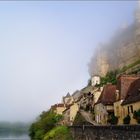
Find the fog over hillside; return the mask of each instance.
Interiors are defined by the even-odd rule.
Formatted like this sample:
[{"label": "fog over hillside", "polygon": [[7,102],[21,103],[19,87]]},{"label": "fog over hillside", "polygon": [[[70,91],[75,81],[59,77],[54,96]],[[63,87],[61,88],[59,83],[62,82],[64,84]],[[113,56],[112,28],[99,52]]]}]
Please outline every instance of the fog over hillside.
[{"label": "fog over hillside", "polygon": [[138,8],[136,11],[135,17],[135,21],[130,25],[123,26],[122,28],[118,29],[118,30],[108,43],[105,43],[97,47],[90,61],[89,66],[89,71],[90,75],[93,75],[98,74],[102,76],[104,76],[108,71],[113,70],[120,68],[121,68],[136,61],[140,58],[140,6],[138,6]]}]

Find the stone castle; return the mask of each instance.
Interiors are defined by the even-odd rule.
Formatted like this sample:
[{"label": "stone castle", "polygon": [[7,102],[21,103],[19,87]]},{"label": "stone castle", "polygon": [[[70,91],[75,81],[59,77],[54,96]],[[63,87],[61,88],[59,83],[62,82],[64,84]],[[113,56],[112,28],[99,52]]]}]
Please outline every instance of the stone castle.
[{"label": "stone castle", "polygon": [[112,38],[110,43],[103,45],[97,48],[95,53],[91,60],[90,64],[89,65],[89,71],[90,75],[97,75],[105,76],[108,71],[118,69],[133,63],[134,62],[140,59],[140,1],[138,1],[138,8],[136,9],[135,16],[135,21],[130,25],[118,31],[116,35],[113,37]]}]

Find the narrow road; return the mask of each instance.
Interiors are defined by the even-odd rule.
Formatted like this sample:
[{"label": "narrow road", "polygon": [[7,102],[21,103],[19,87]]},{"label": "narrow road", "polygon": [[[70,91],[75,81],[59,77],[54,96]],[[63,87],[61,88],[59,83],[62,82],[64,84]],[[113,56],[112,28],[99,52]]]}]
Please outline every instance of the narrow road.
[{"label": "narrow road", "polygon": [[94,125],[98,125],[97,124],[92,118],[93,117],[92,114],[83,110],[80,110],[81,115],[84,117],[87,122],[89,122]]}]

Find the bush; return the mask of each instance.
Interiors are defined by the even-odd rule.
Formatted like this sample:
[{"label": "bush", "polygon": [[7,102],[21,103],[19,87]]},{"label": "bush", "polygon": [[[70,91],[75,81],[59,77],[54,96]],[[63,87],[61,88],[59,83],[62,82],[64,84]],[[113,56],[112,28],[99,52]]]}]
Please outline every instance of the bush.
[{"label": "bush", "polygon": [[113,124],[111,125],[116,125],[118,122],[118,117],[117,117],[113,115],[115,114],[111,115],[110,119],[108,119],[108,123]]},{"label": "bush", "polygon": [[58,126],[56,127],[50,131],[46,134],[43,140],[60,140],[58,139],[63,140],[72,140],[72,136],[70,134],[69,129],[65,126]]},{"label": "bush", "polygon": [[42,112],[42,113],[39,117],[37,121],[32,124],[29,130],[29,134],[31,138],[31,140],[36,140],[34,139],[41,140],[43,139],[45,134],[49,131],[54,128],[61,119],[62,117],[61,115],[57,115],[57,114],[51,111],[46,111],[48,112]]},{"label": "bush", "polygon": [[130,124],[130,121],[131,119],[129,115],[128,115],[123,119],[123,123],[126,124]]},{"label": "bush", "polygon": [[134,111],[133,116],[134,119],[136,119],[137,123],[140,124],[140,108],[138,111]]},{"label": "bush", "polygon": [[119,72],[119,70],[113,70],[115,71],[111,71],[107,73],[105,77],[101,77],[101,84],[97,86],[102,86],[107,84],[108,83],[112,83],[114,86],[117,82],[117,81],[116,77]]}]

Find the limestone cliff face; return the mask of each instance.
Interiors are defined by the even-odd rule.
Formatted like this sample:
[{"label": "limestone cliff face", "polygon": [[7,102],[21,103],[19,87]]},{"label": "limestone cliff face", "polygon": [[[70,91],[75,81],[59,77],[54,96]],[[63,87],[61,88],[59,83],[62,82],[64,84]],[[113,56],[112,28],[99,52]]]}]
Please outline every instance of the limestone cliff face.
[{"label": "limestone cliff face", "polygon": [[93,75],[97,74],[103,76],[105,76],[108,71],[117,69],[128,65],[140,59],[140,8],[139,8],[136,13],[136,19],[134,23],[126,28],[123,29],[117,32],[115,36],[112,38],[110,43],[99,47],[95,52],[95,53],[93,56],[89,65],[89,71],[91,75]]}]

